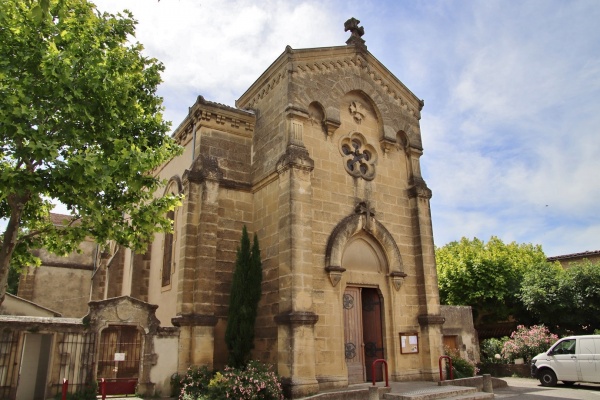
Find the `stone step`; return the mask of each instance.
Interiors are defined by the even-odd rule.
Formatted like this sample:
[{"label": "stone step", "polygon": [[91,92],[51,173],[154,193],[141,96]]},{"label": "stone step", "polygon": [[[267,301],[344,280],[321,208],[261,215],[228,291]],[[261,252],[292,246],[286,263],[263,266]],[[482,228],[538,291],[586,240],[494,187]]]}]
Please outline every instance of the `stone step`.
[{"label": "stone step", "polygon": [[444,400],[481,400],[494,399],[494,396],[495,397],[493,393],[477,392],[475,393],[467,394],[463,395],[455,396],[447,398],[444,398]]},{"label": "stone step", "polygon": [[476,400],[493,399],[494,395],[491,393],[478,392],[476,388],[471,387],[449,386],[438,387],[426,388],[404,393],[392,393],[384,394],[383,399],[388,400],[432,400],[436,399],[455,400]]}]

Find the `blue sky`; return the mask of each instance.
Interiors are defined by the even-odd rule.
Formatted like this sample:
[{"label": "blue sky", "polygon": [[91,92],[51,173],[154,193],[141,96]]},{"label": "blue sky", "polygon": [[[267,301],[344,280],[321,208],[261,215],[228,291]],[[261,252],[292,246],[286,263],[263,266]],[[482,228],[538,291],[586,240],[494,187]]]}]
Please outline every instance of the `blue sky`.
[{"label": "blue sky", "polygon": [[540,244],[548,256],[600,249],[600,43],[600,2],[596,0],[523,1],[511,0],[392,1],[184,0],[96,0],[99,10],[114,12],[128,8],[139,22],[136,39],[145,45],[147,55],[161,59],[166,68],[159,94],[164,97],[165,115],[177,127],[199,94],[207,99],[233,106],[235,101],[289,44],[293,48],[322,47],[344,45],[348,35],[343,29],[344,21],[353,16],[361,21],[368,50],[425,103],[421,123],[424,151],[421,161],[424,176],[433,193],[431,204],[435,244],[440,246],[464,236],[488,240],[493,234],[504,240]]}]

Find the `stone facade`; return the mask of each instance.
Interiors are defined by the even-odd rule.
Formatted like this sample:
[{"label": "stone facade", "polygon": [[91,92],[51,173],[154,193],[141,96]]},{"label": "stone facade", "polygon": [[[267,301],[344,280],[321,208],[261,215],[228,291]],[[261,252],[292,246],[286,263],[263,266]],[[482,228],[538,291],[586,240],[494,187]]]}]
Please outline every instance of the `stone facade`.
[{"label": "stone facade", "polygon": [[[438,358],[442,353],[442,316],[439,301],[430,208],[431,193],[421,175],[420,158],[423,152],[419,122],[423,103],[367,50],[358,21],[350,19],[345,26],[352,34],[345,46],[305,49],[287,48],[231,108],[199,97],[173,135],[185,151],[155,172],[170,183],[155,196],[171,193],[184,194],[183,204],[170,215],[174,222],[174,233],[157,235],[144,255],[112,245],[96,253],[89,285],[90,315],[101,315],[102,324],[91,321],[90,330],[100,332],[111,326],[135,325],[144,335],[144,355],[138,375],[145,394],[168,394],[169,377],[175,372],[184,373],[191,364],[223,368],[228,358],[225,337],[231,281],[242,228],[258,235],[263,263],[262,297],[259,304],[253,358],[272,364],[283,379],[287,395],[294,398],[371,379],[371,361],[380,358],[387,360],[391,380],[435,380],[438,376]],[[132,315],[124,322],[119,306]]]},{"label": "stone facade", "polygon": [[[228,359],[224,339],[231,281],[242,225],[258,235],[263,261],[263,294],[259,308],[253,357],[276,366],[290,396],[297,397],[367,379],[370,368],[363,359],[349,374],[350,355],[364,353],[363,338],[374,333],[359,321],[368,318],[359,311],[356,322],[343,311],[350,290],[377,297],[377,343],[371,343],[388,362],[391,380],[435,379],[442,348],[441,326],[444,320],[440,313],[429,202],[431,194],[421,175],[419,159],[423,152],[419,122],[422,103],[368,51],[355,26],[346,46],[295,50],[288,47],[238,100],[235,108],[207,101],[200,96],[174,134],[185,152],[156,172],[170,183],[165,192],[185,194],[184,204],[174,213],[174,235],[157,235],[145,258],[123,252],[123,272],[111,266],[109,282],[121,281],[122,295],[145,295],[149,303],[159,305],[156,314],[162,325],[179,327],[178,372],[184,372],[190,364],[222,368]],[[402,354],[399,334],[405,332],[418,337],[419,352]],[[147,272],[142,284],[126,278]],[[356,343],[349,341],[349,331],[358,338]],[[165,251],[169,253],[170,264],[165,266]],[[353,353],[347,350],[353,346],[359,349]],[[356,304],[368,302],[364,296]]]}]

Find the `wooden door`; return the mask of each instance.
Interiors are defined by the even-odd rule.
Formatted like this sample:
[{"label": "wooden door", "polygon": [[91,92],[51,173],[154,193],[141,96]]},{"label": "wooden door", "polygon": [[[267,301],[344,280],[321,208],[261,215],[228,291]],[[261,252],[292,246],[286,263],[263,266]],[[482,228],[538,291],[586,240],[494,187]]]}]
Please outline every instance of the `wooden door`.
[{"label": "wooden door", "polygon": [[443,343],[444,347],[445,347],[452,350],[458,350],[457,336],[454,335],[450,336],[445,336],[447,335],[443,336]]},{"label": "wooden door", "polygon": [[135,326],[117,325],[111,325],[101,332],[97,378],[137,378],[139,374],[142,342],[140,333]]},{"label": "wooden door", "polygon": [[[363,329],[363,334],[365,361],[366,381],[373,381],[372,370],[372,364],[375,360],[384,358],[384,352],[381,317],[382,313],[381,300],[378,291],[372,288],[363,288],[361,294]],[[383,365],[379,363],[375,370],[375,381],[383,381]]]},{"label": "wooden door", "polygon": [[348,370],[348,376],[349,384],[360,383],[365,382],[364,354],[363,347],[363,331],[361,300],[361,289],[356,287],[348,287],[345,291],[343,297],[344,331],[345,357]]}]

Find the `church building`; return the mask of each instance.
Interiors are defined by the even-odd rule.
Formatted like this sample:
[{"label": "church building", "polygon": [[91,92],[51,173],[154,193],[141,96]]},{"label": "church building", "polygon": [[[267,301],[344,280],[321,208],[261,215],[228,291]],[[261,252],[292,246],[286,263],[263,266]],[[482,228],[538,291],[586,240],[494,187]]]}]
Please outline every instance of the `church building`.
[{"label": "church building", "polygon": [[147,302],[159,305],[156,315],[163,325],[179,326],[178,371],[183,371],[191,364],[222,368],[228,359],[224,340],[230,287],[242,226],[258,235],[263,261],[263,294],[259,307],[253,358],[273,364],[293,397],[371,380],[371,363],[378,358],[387,360],[391,380],[433,380],[438,372],[438,357],[443,354],[440,311],[429,200],[432,195],[421,175],[419,159],[423,152],[419,122],[423,103],[367,50],[359,22],[351,18],[344,26],[351,34],[345,46],[302,49],[288,47],[236,102],[235,108],[211,102],[200,96],[173,135],[186,151],[157,172],[169,182],[167,192],[185,194],[183,205],[173,213],[175,233],[156,237],[150,251]]},{"label": "church building", "polygon": [[[224,368],[228,358],[225,334],[232,277],[243,225],[259,239],[263,266],[263,279],[252,358],[274,365],[289,396],[294,398],[382,378],[385,371],[379,363],[373,378],[371,366],[375,360],[385,359],[391,381],[437,380],[439,356],[443,354],[442,329],[430,209],[431,192],[421,175],[420,158],[423,153],[420,125],[422,101],[368,51],[359,21],[353,18],[344,23],[350,37],[344,46],[285,50],[239,98],[234,107],[215,103],[199,96],[173,135],[185,151],[155,172],[169,183],[156,197],[171,193],[184,194],[183,204],[168,215],[174,221],[174,233],[157,235],[144,255],[113,247],[101,250],[93,266],[90,311],[84,323],[101,333],[96,346],[107,347],[106,374],[116,370],[113,364],[128,353],[113,346],[120,337],[137,337],[139,363],[130,368],[138,380],[138,392],[151,394],[160,389],[165,396],[173,372],[184,373],[190,365]],[[102,374],[99,355],[95,374]]]}]

